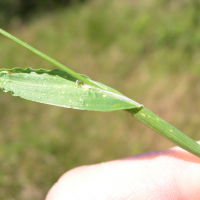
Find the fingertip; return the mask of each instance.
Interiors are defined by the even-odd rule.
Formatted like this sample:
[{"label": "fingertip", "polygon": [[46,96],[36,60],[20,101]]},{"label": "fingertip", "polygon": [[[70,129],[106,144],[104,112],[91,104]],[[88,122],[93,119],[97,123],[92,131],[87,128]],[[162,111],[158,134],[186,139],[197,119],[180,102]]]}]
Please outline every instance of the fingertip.
[{"label": "fingertip", "polygon": [[64,174],[52,188],[47,196],[46,200],[77,199],[84,197],[87,199],[94,199],[98,200],[103,199],[109,200],[109,197],[121,199],[123,200],[131,197],[135,200],[140,199],[140,200],[149,198],[158,199],[197,199],[200,195],[199,187],[200,185],[200,158],[193,155],[180,148],[176,147],[164,151],[150,152],[121,159],[95,165],[78,167]]}]

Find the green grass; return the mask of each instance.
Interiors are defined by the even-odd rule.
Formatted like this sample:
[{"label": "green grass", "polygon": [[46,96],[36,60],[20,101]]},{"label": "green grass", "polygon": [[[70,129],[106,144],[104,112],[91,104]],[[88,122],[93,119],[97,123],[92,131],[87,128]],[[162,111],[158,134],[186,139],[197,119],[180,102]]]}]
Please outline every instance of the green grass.
[{"label": "green grass", "polygon": [[[192,138],[198,140],[199,123],[200,77],[200,33],[198,17],[200,9],[198,5],[194,5],[195,0],[187,3],[156,1],[148,2],[144,0],[136,3],[113,1],[105,2],[101,0],[88,3],[81,7],[75,7],[65,12],[58,12],[53,15],[42,18],[29,25],[9,30],[12,34],[76,71],[87,75],[94,80],[102,82],[118,90],[127,96],[141,103],[158,115]],[[144,152],[148,150],[155,150],[169,148],[172,144],[132,118],[129,114],[121,111],[107,113],[72,110],[34,103],[0,92],[0,186],[0,199],[6,200],[19,199],[43,199],[47,191],[62,173],[76,166],[96,163]],[[0,68],[22,67],[43,68],[49,69],[55,67],[2,36],[0,40]]]}]

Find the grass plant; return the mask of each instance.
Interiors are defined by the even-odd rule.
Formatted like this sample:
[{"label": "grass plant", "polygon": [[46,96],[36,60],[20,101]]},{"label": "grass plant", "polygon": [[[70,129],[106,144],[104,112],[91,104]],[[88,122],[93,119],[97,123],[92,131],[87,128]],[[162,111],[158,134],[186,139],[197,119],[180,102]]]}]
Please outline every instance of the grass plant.
[{"label": "grass plant", "polygon": [[[117,89],[138,102],[140,102],[159,116],[195,140],[199,139],[200,88],[199,33],[199,6],[192,1],[183,2],[177,1],[170,2],[158,1],[109,1],[100,0],[89,2],[82,6],[73,7],[67,10],[55,12],[54,14],[40,17],[26,25],[13,24],[9,32],[62,63],[66,66],[73,66],[73,70],[82,74],[86,74],[91,78]],[[151,150],[167,149],[173,146],[171,142],[135,120],[130,113],[121,111],[111,112],[99,112],[81,111],[74,109],[65,109],[61,107],[46,105],[11,97],[10,93],[3,93],[0,89],[0,163],[0,199],[4,200],[37,199],[43,199],[50,188],[64,172],[77,166],[97,163],[111,160]],[[38,56],[34,56],[31,52],[0,36],[0,67],[8,69],[19,67],[25,68],[30,67],[36,68],[55,69],[54,65],[50,64]]]},{"label": "grass plant", "polygon": [[138,120],[144,124],[182,148],[199,157],[200,157],[200,145],[166,122],[140,104],[128,98],[109,87],[91,80],[86,75],[80,75],[56,61],[37,50],[13,36],[1,29],[0,28],[0,33],[26,48],[63,70],[64,71],[57,71],[33,70],[28,68],[24,70],[20,68],[14,68],[9,70],[5,69],[0,69],[0,87],[6,92],[10,92],[15,96],[19,96],[25,99],[58,106],[83,110],[104,111],[108,111],[124,109],[132,114]]}]

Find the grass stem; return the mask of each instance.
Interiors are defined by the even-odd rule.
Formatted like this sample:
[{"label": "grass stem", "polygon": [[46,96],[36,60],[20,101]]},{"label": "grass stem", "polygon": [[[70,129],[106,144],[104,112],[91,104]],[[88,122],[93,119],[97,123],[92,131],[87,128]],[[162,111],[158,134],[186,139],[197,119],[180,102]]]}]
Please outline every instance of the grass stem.
[{"label": "grass stem", "polygon": [[68,68],[62,64],[46,55],[38,50],[34,48],[22,41],[10,34],[0,28],[0,33],[8,38],[12,40],[36,54],[43,58],[49,62],[53,64],[64,71],[71,75],[82,82],[95,87],[100,88],[102,88],[89,80],[85,78],[79,74]]},{"label": "grass stem", "polygon": [[190,138],[174,127],[155,114],[151,112],[151,111],[144,107],[145,108],[143,108],[137,112],[132,111],[130,110],[126,110],[128,111],[132,114],[133,114],[135,118],[153,130],[169,140],[175,144],[179,146],[189,152],[199,157],[200,157],[200,145]]}]

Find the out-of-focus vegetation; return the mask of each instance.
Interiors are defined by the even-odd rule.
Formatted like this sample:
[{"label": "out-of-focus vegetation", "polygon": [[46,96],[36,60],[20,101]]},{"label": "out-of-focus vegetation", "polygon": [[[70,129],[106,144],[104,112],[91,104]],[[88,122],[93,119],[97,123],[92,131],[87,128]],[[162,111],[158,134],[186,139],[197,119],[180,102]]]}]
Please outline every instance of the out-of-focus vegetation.
[{"label": "out-of-focus vegetation", "polygon": [[30,21],[30,19],[34,19],[37,18],[45,13],[49,13],[58,9],[69,7],[72,4],[76,3],[85,2],[85,0],[38,0],[40,1],[32,0],[1,0],[0,3],[0,26],[4,26],[7,27],[11,25],[17,24],[18,26],[22,23],[24,23]]},{"label": "out-of-focus vegetation", "polygon": [[[199,140],[200,86],[200,8],[199,1],[191,0],[158,1],[154,0],[150,1],[143,0],[139,1],[113,1],[95,0],[52,15],[40,18],[30,25],[23,26],[19,29],[10,29],[9,32],[38,49],[76,71],[87,75],[94,80],[101,82],[118,90],[134,100],[142,104],[195,140]],[[73,167],[102,162],[152,150],[165,149],[173,146],[173,144],[139,123],[128,113],[121,111],[104,113],[74,110],[61,108],[28,101],[0,92],[0,199],[4,200],[33,199],[43,199],[49,189],[59,176]],[[0,68],[27,67],[51,69],[55,67],[0,35]]]}]

